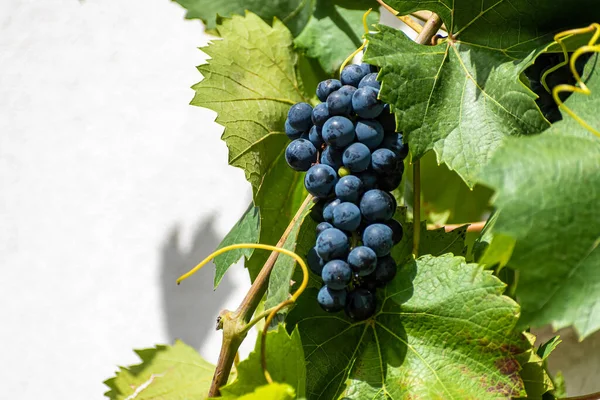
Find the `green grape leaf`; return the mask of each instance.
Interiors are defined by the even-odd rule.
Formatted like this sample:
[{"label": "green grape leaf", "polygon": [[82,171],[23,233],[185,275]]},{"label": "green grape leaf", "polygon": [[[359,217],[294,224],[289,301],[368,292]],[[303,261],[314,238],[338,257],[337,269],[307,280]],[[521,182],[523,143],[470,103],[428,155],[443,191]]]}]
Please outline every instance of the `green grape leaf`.
[{"label": "green grape leaf", "polygon": [[[295,393],[300,397],[305,397],[306,379],[306,366],[304,362],[304,353],[299,333],[296,329],[289,336],[283,325],[278,325],[278,329],[267,332],[266,351],[266,360],[267,368],[274,382],[284,383],[295,389]],[[256,343],[256,347],[246,360],[240,362],[237,368],[237,378],[231,383],[221,389],[223,396],[235,397],[252,391],[258,387],[267,384],[261,364],[261,342],[259,337]]]},{"label": "green grape leaf", "polygon": [[543,360],[534,349],[533,346],[535,342],[535,336],[526,332],[522,334],[529,340],[531,348],[522,354],[515,356],[522,368],[519,373],[524,383],[526,393],[526,397],[522,397],[521,399],[538,400],[542,400],[544,394],[554,389],[552,381],[545,367]]},{"label": "green grape leaf", "polygon": [[391,105],[395,113],[399,130],[405,133],[414,158],[419,159],[430,149],[434,149],[438,160],[457,172],[469,186],[473,186],[481,169],[507,137],[527,135],[540,132],[549,127],[535,103],[535,95],[520,82],[519,75],[533,61],[534,55],[550,44],[554,34],[566,28],[583,26],[599,18],[600,11],[593,0],[579,1],[575,7],[572,1],[525,0],[478,2],[467,0],[412,1],[392,0],[387,4],[404,14],[420,9],[428,9],[439,13],[452,36],[436,46],[422,46],[408,39],[404,33],[381,25],[378,33],[370,35],[365,61],[382,67],[378,79],[382,81],[380,98]]},{"label": "green grape leaf", "polygon": [[502,295],[505,285],[488,271],[475,264],[466,264],[463,258],[447,254],[440,257],[426,256],[411,261],[400,268],[394,280],[377,292],[378,308],[374,317],[362,322],[351,322],[341,313],[333,314],[322,311],[315,300],[317,290],[311,289],[304,294],[297,305],[288,316],[288,329],[299,327],[307,362],[307,399],[336,399],[342,392],[350,398],[371,399],[398,398],[457,399],[491,399],[524,396],[526,391],[519,373],[521,368],[517,359],[531,348],[529,341],[513,329],[518,319],[519,307],[513,300]]},{"label": "green grape leaf", "polygon": [[201,0],[174,0],[187,10],[186,19],[200,19],[206,24],[207,28],[212,30],[216,28],[218,20],[218,16],[225,17],[230,17],[234,15],[244,15],[246,9],[257,15],[270,24],[275,17],[283,22],[290,30],[295,37],[303,30],[310,17],[314,6],[314,0],[233,0],[223,1]]},{"label": "green grape leaf", "polygon": [[[266,309],[273,307],[286,300],[289,296],[292,277],[296,268],[296,261],[292,258],[288,256],[280,254],[274,265],[269,278],[269,282],[265,304]],[[316,224],[310,217],[306,218],[310,211],[310,207],[307,207],[302,213],[296,222],[283,246],[286,249],[296,253],[305,260],[309,249],[315,244],[315,232]]]},{"label": "green grape leaf", "polygon": [[361,45],[364,32],[362,20],[364,14],[368,8],[373,8],[367,19],[368,27],[379,20],[378,4],[372,0],[317,0],[313,13],[306,26],[294,42],[298,49],[310,57],[317,59],[324,70],[331,75],[335,73],[346,58]]},{"label": "green grape leaf", "polygon": [[183,400],[192,398],[201,400],[207,398],[215,367],[203,359],[196,350],[180,341],[176,341],[173,346],[160,345],[154,348],[135,351],[142,360],[141,364],[128,367],[121,367],[115,377],[103,382],[111,389],[104,395],[113,400],[121,400],[130,399],[145,400],[161,398],[168,398],[174,400]]},{"label": "green grape leaf", "polygon": [[[290,106],[308,98],[302,89],[304,85],[296,73],[298,57],[293,51],[291,34],[281,22],[275,20],[272,27],[251,12],[244,17],[235,16],[230,19],[224,19],[217,29],[222,39],[215,41],[203,49],[211,58],[207,64],[197,67],[205,78],[193,87],[196,94],[191,104],[217,111],[216,121],[226,128],[222,137],[229,149],[229,163],[244,170],[247,180],[252,184],[254,205],[260,209],[260,228],[259,243],[276,244],[287,225],[306,196],[303,184],[303,173],[292,170],[286,163],[284,154],[288,139],[284,132],[284,123]],[[269,255],[263,251],[255,251],[246,265],[253,280]]]},{"label": "green grape leaf", "polygon": [[[499,212],[492,229],[493,239],[483,257],[492,252],[502,253],[502,244],[493,244],[497,235],[512,239],[515,243],[508,266],[518,271],[519,278],[516,293],[522,308],[522,325],[542,326],[550,322],[556,330],[573,324],[580,337],[584,338],[600,328],[600,238],[600,140],[567,114],[542,135],[518,140],[509,140],[497,153],[482,173],[482,182],[498,191],[494,203]],[[575,94],[565,102],[581,119],[591,126],[600,128],[600,117],[597,112],[600,105],[600,76],[597,72],[598,57],[594,57],[587,64],[584,77],[587,85],[592,91],[591,97]],[[487,257],[493,262],[495,257]]]},{"label": "green grape leaf", "polygon": [[[220,244],[218,249],[231,245],[241,243],[258,243],[260,230],[260,214],[258,208],[250,205],[244,214],[225,237]],[[229,267],[243,257],[248,260],[253,253],[253,249],[237,249],[223,254],[214,258],[214,262],[216,269],[214,284],[215,289],[218,286]]]},{"label": "green grape leaf", "polygon": [[[455,172],[448,169],[446,165],[438,165],[435,155],[431,150],[420,159],[422,212],[421,217],[434,224],[441,225],[448,223],[462,223],[480,221],[490,209],[489,204],[493,191],[484,186],[478,185],[470,189]],[[412,167],[409,163],[404,175],[405,179],[412,185]]]},{"label": "green grape leaf", "polygon": [[538,349],[536,353],[542,360],[546,360],[549,356],[558,346],[562,341],[558,335],[557,335],[541,345]]},{"label": "green grape leaf", "polygon": [[220,397],[220,399],[227,400],[293,400],[297,398],[292,387],[286,384],[272,383],[273,384],[264,385],[257,388],[252,392],[239,396],[226,396]]}]

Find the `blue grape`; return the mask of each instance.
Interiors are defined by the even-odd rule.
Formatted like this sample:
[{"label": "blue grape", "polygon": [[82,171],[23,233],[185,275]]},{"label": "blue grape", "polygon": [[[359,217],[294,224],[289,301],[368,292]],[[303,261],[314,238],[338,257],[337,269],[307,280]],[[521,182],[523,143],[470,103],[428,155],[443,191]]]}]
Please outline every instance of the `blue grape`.
[{"label": "blue grape", "polygon": [[395,211],[394,201],[393,196],[386,192],[378,189],[373,189],[366,192],[361,199],[360,206],[361,213],[367,222],[383,222],[391,219]]},{"label": "blue grape", "polygon": [[327,79],[329,80],[321,81],[318,85],[316,91],[317,96],[321,102],[325,102],[330,94],[336,91],[342,87],[342,85],[340,81],[336,79]]},{"label": "blue grape", "polygon": [[333,228],[334,226],[328,222],[322,222],[318,224],[316,228],[316,234],[318,235],[327,229]]},{"label": "blue grape", "polygon": [[360,66],[363,71],[363,72],[365,75],[370,73],[377,72],[377,68],[376,66],[365,63],[361,63]]},{"label": "blue grape", "polygon": [[325,198],[331,195],[338,180],[337,173],[334,169],[329,166],[322,164],[316,164],[311,167],[306,174],[304,181],[305,187],[309,193],[318,198]]},{"label": "blue grape", "polygon": [[389,104],[385,104],[384,108],[381,113],[377,118],[377,119],[381,124],[383,128],[385,133],[395,133],[396,129],[396,123],[394,114],[391,113]]},{"label": "blue grape", "polygon": [[357,203],[361,195],[362,195],[363,187],[362,181],[356,176],[352,175],[348,175],[339,179],[335,187],[335,193],[337,197],[341,200],[345,202],[350,202]]},{"label": "blue grape", "polygon": [[333,210],[333,225],[337,228],[346,231],[350,232],[354,231],[359,227],[361,220],[361,213],[359,207],[353,203],[349,202],[343,202],[337,206]]},{"label": "blue grape", "polygon": [[312,108],[309,104],[304,102],[300,102],[292,106],[288,112],[288,118],[289,124],[292,128],[303,131],[307,131],[312,125]]},{"label": "blue grape", "polygon": [[324,143],[321,133],[321,128],[317,127],[318,126],[312,126],[310,130],[308,135],[308,139],[318,151],[321,148]]},{"label": "blue grape", "polygon": [[391,229],[393,233],[392,238],[394,245],[399,243],[402,239],[403,235],[403,228],[401,224],[397,221],[395,219],[391,219],[385,222],[385,224]]},{"label": "blue grape", "polygon": [[362,143],[358,142],[359,143],[354,143],[347,147],[343,154],[342,160],[345,167],[349,169],[352,172],[361,172],[367,170],[371,162],[371,152],[367,146]]},{"label": "blue grape", "polygon": [[385,105],[377,99],[379,91],[371,86],[365,86],[355,91],[352,97],[352,107],[354,111],[359,117],[369,119],[375,118],[380,115]]},{"label": "blue grape", "polygon": [[400,162],[401,162],[399,158],[396,153],[389,149],[385,148],[379,148],[372,153],[371,160],[371,166],[374,171],[381,174],[388,174],[392,173],[396,171]]},{"label": "blue grape", "polygon": [[326,263],[323,268],[321,276],[323,281],[325,285],[331,289],[337,290],[341,290],[347,287],[350,282],[352,278],[352,271],[349,265],[345,262],[341,260],[333,260]]},{"label": "blue grape", "polygon": [[320,162],[331,167],[335,170],[339,170],[339,168],[343,166],[343,159],[341,151],[328,146],[325,148],[321,154]]},{"label": "blue grape", "polygon": [[377,257],[375,253],[371,248],[364,246],[358,246],[351,250],[348,256],[347,261],[352,270],[360,276],[365,276],[370,274],[376,269],[377,263]]},{"label": "blue grape", "polygon": [[327,103],[328,109],[330,115],[349,115],[352,110],[352,98],[353,94],[356,90],[356,88],[352,86],[345,85],[335,92],[331,93],[327,99]]},{"label": "blue grape", "polygon": [[404,167],[404,163],[399,163],[399,167],[397,171],[391,174],[379,176],[377,182],[377,186],[381,189],[385,191],[391,191],[397,188],[400,184],[402,179]]},{"label": "blue grape", "polygon": [[299,171],[307,171],[317,160],[317,152],[314,146],[310,141],[303,139],[296,139],[287,146],[285,153],[285,158],[289,166],[293,169]]},{"label": "blue grape", "polygon": [[322,136],[324,141],[330,146],[337,148],[343,148],[352,143],[355,137],[354,126],[351,120],[342,116],[334,116],[326,121],[322,129]]},{"label": "blue grape", "polygon": [[318,303],[324,311],[331,312],[335,312],[340,311],[344,308],[346,304],[347,294],[345,290],[335,290],[331,289],[324,285],[319,291],[317,297]]},{"label": "blue grape", "polygon": [[327,103],[320,103],[314,107],[312,111],[312,121],[315,126],[322,127],[323,125],[327,120],[330,116],[328,109]]},{"label": "blue grape", "polygon": [[352,86],[357,87],[362,79],[366,74],[360,66],[355,64],[345,66],[340,75],[340,78],[343,85],[348,85]]},{"label": "blue grape", "polygon": [[378,179],[379,179],[377,175],[371,170],[367,170],[356,175],[362,182],[364,191],[366,191],[377,188]]},{"label": "blue grape", "polygon": [[364,288],[358,288],[347,294],[345,309],[346,315],[353,320],[360,321],[370,318],[375,313],[376,307],[376,298],[374,293]]},{"label": "blue grape", "polygon": [[[349,245],[348,238],[345,233],[338,229],[334,228],[331,228],[324,231],[317,237],[316,244],[316,250],[318,255],[325,261],[329,261],[335,259],[345,258],[349,249]],[[389,229],[386,225],[385,228]]]},{"label": "blue grape", "polygon": [[291,125],[289,125],[289,121],[290,120],[286,119],[285,124],[285,132],[286,134],[290,140],[294,140],[300,138],[304,132],[291,127]]},{"label": "blue grape", "polygon": [[378,258],[377,263],[374,274],[375,279],[375,283],[377,287],[384,287],[388,283],[395,277],[397,270],[397,266],[395,260],[390,256],[389,255],[382,257]]},{"label": "blue grape", "polygon": [[399,158],[403,160],[407,157],[409,148],[408,149],[408,144],[403,142],[403,135],[398,133],[388,133],[390,134],[385,134],[381,146],[382,148],[386,148],[396,153]]},{"label": "blue grape", "polygon": [[369,73],[363,77],[358,86],[358,88],[361,88],[365,86],[369,86],[379,90],[381,86],[381,83],[376,79],[377,77],[377,73]]},{"label": "blue grape", "polygon": [[309,251],[306,258],[309,268],[312,272],[320,277],[325,263],[318,255],[316,251],[316,247],[312,247]]},{"label": "blue grape", "polygon": [[382,257],[390,253],[391,249],[393,246],[393,232],[388,226],[378,223],[369,225],[365,228],[362,236],[362,240],[364,245],[371,248],[376,254],[378,257]]},{"label": "blue grape", "polygon": [[366,145],[370,150],[374,150],[381,144],[384,137],[384,132],[383,128],[379,122],[375,120],[366,120],[362,119],[357,121],[355,129],[356,137],[358,141]]},{"label": "blue grape", "polygon": [[333,212],[336,206],[337,207],[342,201],[338,198],[335,199],[330,201],[325,204],[322,215],[323,215],[323,219],[327,222],[332,223],[333,221]]}]

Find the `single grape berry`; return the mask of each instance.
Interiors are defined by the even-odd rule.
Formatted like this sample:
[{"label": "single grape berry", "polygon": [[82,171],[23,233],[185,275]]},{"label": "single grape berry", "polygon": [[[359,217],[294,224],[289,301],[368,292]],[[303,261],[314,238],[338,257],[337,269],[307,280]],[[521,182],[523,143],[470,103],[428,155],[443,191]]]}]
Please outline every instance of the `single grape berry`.
[{"label": "single grape berry", "polygon": [[377,68],[376,66],[365,63],[361,63],[360,66],[363,71],[363,72],[365,75],[371,73],[377,72]]},{"label": "single grape berry", "polygon": [[375,252],[378,257],[382,257],[390,253],[393,243],[393,232],[387,225],[376,223],[366,227],[363,232],[362,239],[364,245],[371,248]]},{"label": "single grape berry", "polygon": [[342,87],[342,85],[340,81],[336,79],[327,79],[329,80],[321,81],[318,85],[316,91],[317,96],[321,102],[325,102],[330,94],[336,91]]},{"label": "single grape berry", "polygon": [[322,222],[318,224],[316,228],[316,234],[318,235],[324,231],[325,230],[331,228],[335,227],[334,226],[327,222]]},{"label": "single grape berry", "polygon": [[289,166],[293,169],[299,171],[307,171],[317,160],[317,152],[315,147],[310,141],[303,139],[296,139],[287,146],[285,153],[285,158]]},{"label": "single grape berry", "polygon": [[308,252],[306,259],[307,259],[307,263],[309,268],[312,272],[320,277],[325,263],[318,255],[316,251],[316,247],[312,247]]},{"label": "single grape berry", "polygon": [[328,109],[330,115],[349,115],[352,110],[352,95],[357,89],[351,86],[343,86],[340,89],[330,94],[327,99],[327,103]]},{"label": "single grape berry", "polygon": [[312,109],[312,121],[315,126],[322,127],[323,125],[327,120],[330,116],[328,109],[327,103],[320,103]]},{"label": "single grape berry", "polygon": [[381,86],[381,83],[376,79],[377,77],[377,73],[369,73],[363,77],[358,86],[358,88],[361,88],[365,86],[369,86],[379,90]]},{"label": "single grape berry", "polygon": [[321,128],[316,126],[312,126],[310,130],[308,135],[308,139],[313,145],[318,151],[324,143],[324,142],[321,135]]},{"label": "single grape berry", "polygon": [[387,225],[391,229],[393,233],[392,238],[394,246],[395,245],[399,243],[402,239],[403,235],[403,228],[401,224],[397,221],[394,219],[390,219],[383,224]]},{"label": "single grape berry", "polygon": [[374,171],[381,174],[388,174],[392,173],[396,171],[400,162],[401,162],[398,156],[392,150],[385,148],[379,148],[372,153],[371,158],[371,166]]},{"label": "single grape berry", "polygon": [[347,147],[343,153],[342,161],[344,166],[354,173],[364,171],[368,168],[371,163],[371,152],[367,146],[362,143],[358,142],[354,143]]},{"label": "single grape berry", "polygon": [[325,198],[331,195],[338,180],[336,171],[329,166],[322,164],[316,164],[311,167],[306,174],[304,181],[307,191],[314,196],[320,198]]},{"label": "single grape berry", "polygon": [[367,120],[361,119],[356,122],[355,132],[357,140],[362,143],[366,145],[370,150],[374,150],[382,143],[384,136],[384,132],[383,128],[379,122],[375,120]]},{"label": "single grape berry", "polygon": [[334,228],[331,228],[324,231],[317,237],[316,244],[316,250],[318,255],[325,261],[329,261],[333,259],[338,259],[345,258],[349,250],[349,245],[348,238],[345,233],[338,229]]},{"label": "single grape berry", "polygon": [[289,125],[289,121],[290,120],[286,119],[285,124],[285,132],[288,138],[291,140],[299,139],[305,131],[295,129]]},{"label": "single grape berry", "polygon": [[301,102],[296,104],[292,106],[288,112],[288,118],[289,124],[292,128],[303,131],[307,131],[312,125],[312,106],[305,102]]},{"label": "single grape berry", "polygon": [[331,289],[338,290],[346,288],[350,282],[352,278],[352,271],[349,265],[345,262],[341,260],[333,260],[328,262],[327,262],[323,268],[321,276],[323,281],[325,285]]},{"label": "single grape berry", "polygon": [[385,105],[381,113],[377,118],[377,119],[381,124],[383,128],[385,133],[396,133],[396,123],[394,114],[391,113],[389,104],[385,104]]},{"label": "single grape berry", "polygon": [[408,144],[403,143],[403,135],[398,133],[388,133],[390,134],[385,134],[380,147],[388,149],[392,151],[402,160],[406,158],[408,154]]},{"label": "single grape berry", "polygon": [[346,290],[335,290],[331,289],[324,285],[319,291],[317,297],[317,301],[323,310],[329,312],[335,312],[340,311],[345,308],[347,295]]},{"label": "single grape berry", "polygon": [[343,85],[348,85],[358,87],[360,82],[366,74],[364,70],[360,66],[355,64],[345,66],[340,75],[340,78]]},{"label": "single grape berry", "polygon": [[338,198],[335,199],[330,201],[325,204],[322,215],[324,220],[327,222],[332,223],[333,221],[333,211],[342,201]]},{"label": "single grape berry", "polygon": [[397,188],[401,182],[403,173],[404,167],[403,163],[400,163],[398,168],[399,172],[395,172],[391,174],[387,175],[382,175],[378,177],[377,185],[381,189],[385,191],[391,191]]},{"label": "single grape berry", "polygon": [[373,189],[364,193],[364,194],[360,201],[360,206],[361,214],[367,222],[383,222],[391,219],[395,212],[395,208],[393,196],[383,190]]},{"label": "single grape berry", "polygon": [[361,276],[365,276],[371,274],[375,269],[377,265],[377,257],[375,253],[371,248],[364,246],[358,246],[351,250],[348,256],[347,261],[353,272]]},{"label": "single grape berry", "polygon": [[355,137],[354,126],[352,122],[348,118],[341,116],[334,116],[326,121],[322,129],[322,136],[324,141],[330,146],[337,148],[344,148],[353,141]]},{"label": "single grape berry", "polygon": [[368,170],[360,173],[355,174],[362,181],[364,191],[366,191],[377,188],[378,181],[378,177],[372,170]]},{"label": "single grape berry", "polygon": [[369,119],[375,118],[380,115],[385,105],[377,99],[379,91],[371,86],[365,86],[355,91],[352,97],[352,107],[354,111],[359,117]]},{"label": "single grape berry", "polygon": [[359,321],[370,318],[375,312],[376,308],[376,299],[374,293],[364,288],[357,288],[348,294],[346,301],[345,310],[348,317],[354,320]]},{"label": "single grape berry", "polygon": [[321,154],[320,162],[331,167],[335,170],[339,170],[339,168],[343,166],[343,158],[341,150],[335,149],[329,146],[327,146]]},{"label": "single grape berry", "polygon": [[377,287],[381,288],[391,281],[395,276],[397,271],[397,267],[396,263],[393,258],[389,255],[378,258],[377,263],[374,274],[375,276],[375,282]]},{"label": "single grape berry", "polygon": [[336,206],[333,210],[333,225],[337,228],[346,231],[350,232],[355,231],[359,227],[361,220],[361,213],[359,208],[356,204],[349,202],[344,202]]},{"label": "single grape berry", "polygon": [[340,178],[337,183],[335,187],[335,193],[338,198],[343,201],[346,202],[358,203],[358,201],[363,191],[363,185],[361,180],[356,176],[352,175],[348,175]]}]

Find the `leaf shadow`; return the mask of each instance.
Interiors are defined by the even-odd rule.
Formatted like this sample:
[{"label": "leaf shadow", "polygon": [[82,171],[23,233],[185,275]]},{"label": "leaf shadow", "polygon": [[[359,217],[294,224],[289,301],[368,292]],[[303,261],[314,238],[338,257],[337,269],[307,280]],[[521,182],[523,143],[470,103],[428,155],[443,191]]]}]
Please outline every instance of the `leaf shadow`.
[{"label": "leaf shadow", "polygon": [[212,263],[203,268],[194,275],[177,286],[176,282],[177,278],[192,268],[217,248],[223,237],[214,230],[214,215],[198,224],[191,244],[188,250],[181,248],[180,229],[174,226],[169,233],[162,247],[161,273],[160,282],[164,307],[164,320],[170,342],[179,339],[196,349],[200,349],[211,332],[215,330],[216,318],[219,312],[235,287],[230,276],[226,275],[220,283],[218,290],[213,290],[214,268]]}]

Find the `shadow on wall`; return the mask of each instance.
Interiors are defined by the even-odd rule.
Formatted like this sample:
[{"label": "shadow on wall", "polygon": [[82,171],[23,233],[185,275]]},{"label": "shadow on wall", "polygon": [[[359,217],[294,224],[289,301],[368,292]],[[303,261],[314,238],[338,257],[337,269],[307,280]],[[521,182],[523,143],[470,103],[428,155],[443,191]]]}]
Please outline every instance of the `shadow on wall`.
[{"label": "shadow on wall", "polygon": [[214,266],[211,262],[179,286],[175,282],[179,276],[188,271],[216,249],[222,239],[214,230],[214,219],[211,218],[200,223],[195,233],[193,241],[188,252],[181,250],[178,227],[172,229],[162,249],[161,282],[167,329],[170,341],[181,339],[187,344],[197,349],[201,348],[205,339],[215,329],[217,316],[234,287],[230,277],[225,276],[219,286],[219,291],[213,292]]}]

